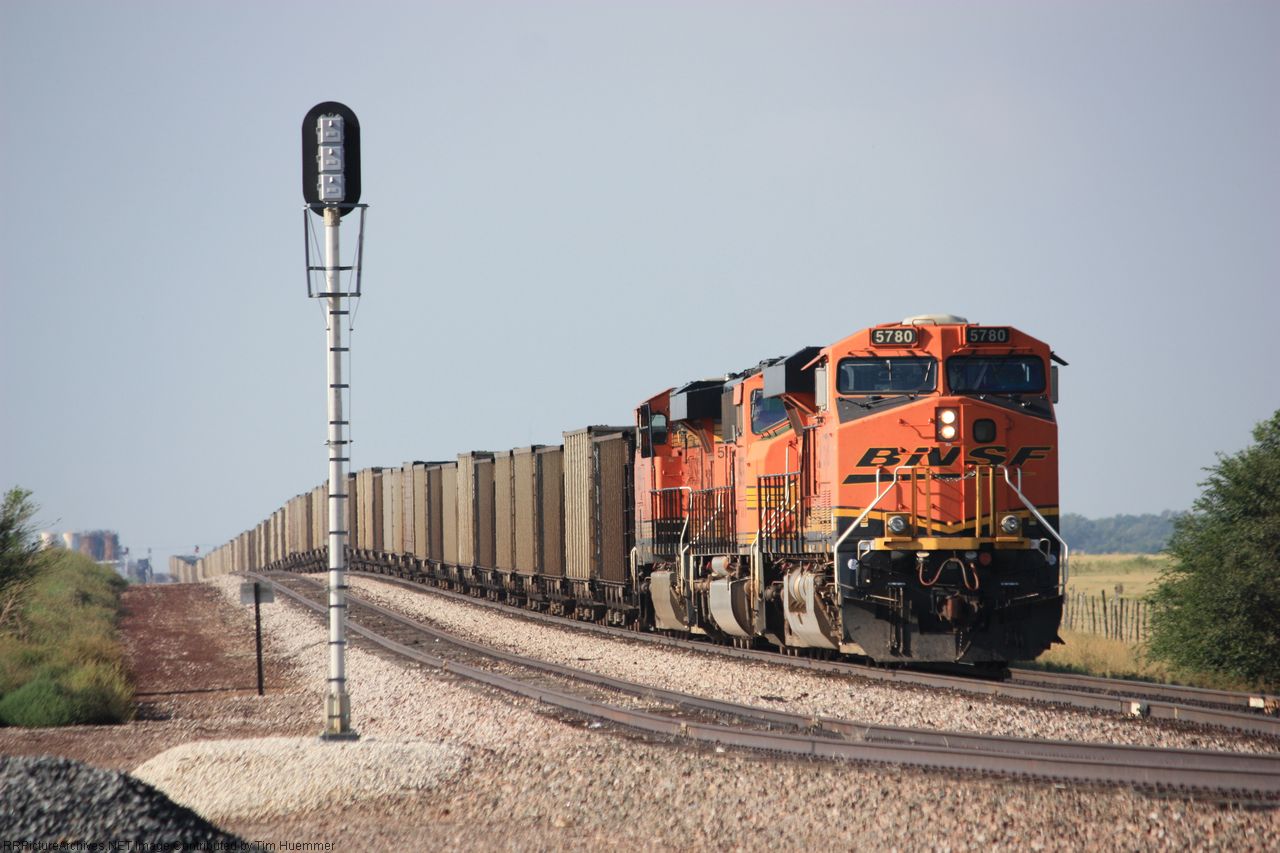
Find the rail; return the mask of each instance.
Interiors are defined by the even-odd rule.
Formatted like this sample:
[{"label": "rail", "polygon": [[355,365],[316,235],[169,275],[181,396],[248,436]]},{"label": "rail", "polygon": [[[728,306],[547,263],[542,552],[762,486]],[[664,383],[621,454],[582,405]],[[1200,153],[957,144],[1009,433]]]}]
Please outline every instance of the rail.
[{"label": "rail", "polygon": [[1010,679],[1019,683],[1048,685],[1092,692],[1176,701],[1209,707],[1222,706],[1242,712],[1260,712],[1273,715],[1280,713],[1280,696],[1257,691],[1234,691],[1173,684],[1165,684],[1034,669],[1021,666],[1010,666]]},{"label": "rail", "polygon": [[[975,695],[1061,705],[1134,717],[1174,720],[1269,736],[1280,736],[1280,718],[1253,711],[1208,707],[1202,704],[1189,705],[1160,696],[1157,691],[1122,685],[1110,694],[1039,686],[913,669],[889,669],[846,661],[831,661],[810,657],[786,655],[780,652],[712,645],[705,640],[686,639],[639,632],[633,630],[575,621],[570,623],[574,629],[704,653],[842,675],[850,675],[881,682],[953,690]],[[497,602],[482,601],[462,593],[436,587],[426,587],[424,583],[374,571],[369,576],[416,590],[494,609],[520,618],[565,626],[565,620],[551,615]]]},{"label": "rail", "polygon": [[[392,639],[355,622],[351,631],[404,657],[541,702],[636,729],[696,741],[776,751],[791,754],[1047,779],[1143,786],[1158,789],[1174,787],[1190,791],[1220,791],[1271,798],[1280,793],[1280,758],[1273,754],[1164,749],[1136,746],[1055,741],[884,726],[732,703],[631,682],[520,655],[471,642],[352,595],[351,604],[423,634],[489,658],[632,695],[737,720],[737,725],[692,720],[678,714],[671,716],[621,707],[434,655]],[[263,577],[290,597],[323,615],[325,606],[284,585]],[[773,730],[780,725],[796,729],[792,733]]]}]

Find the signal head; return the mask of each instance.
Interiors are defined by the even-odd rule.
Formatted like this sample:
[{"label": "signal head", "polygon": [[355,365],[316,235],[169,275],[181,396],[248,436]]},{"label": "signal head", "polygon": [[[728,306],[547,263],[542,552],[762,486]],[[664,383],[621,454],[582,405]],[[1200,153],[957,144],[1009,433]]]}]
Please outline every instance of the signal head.
[{"label": "signal head", "polygon": [[338,102],[321,102],[310,109],[302,122],[303,193],[305,202],[315,213],[322,213],[325,208],[337,206],[341,215],[346,215],[359,200],[361,192],[360,153],[360,128],[358,119],[350,108]]}]

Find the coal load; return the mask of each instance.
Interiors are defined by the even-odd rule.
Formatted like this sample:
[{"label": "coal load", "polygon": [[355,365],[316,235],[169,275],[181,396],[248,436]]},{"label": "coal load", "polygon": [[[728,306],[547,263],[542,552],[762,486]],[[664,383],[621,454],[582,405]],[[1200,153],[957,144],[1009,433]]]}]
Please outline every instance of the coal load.
[{"label": "coal load", "polygon": [[94,768],[73,760],[57,757],[0,757],[0,842],[91,844],[112,843],[134,845],[136,849],[163,849],[236,851],[259,849],[215,827],[190,809],[176,804],[156,789],[128,775]]}]

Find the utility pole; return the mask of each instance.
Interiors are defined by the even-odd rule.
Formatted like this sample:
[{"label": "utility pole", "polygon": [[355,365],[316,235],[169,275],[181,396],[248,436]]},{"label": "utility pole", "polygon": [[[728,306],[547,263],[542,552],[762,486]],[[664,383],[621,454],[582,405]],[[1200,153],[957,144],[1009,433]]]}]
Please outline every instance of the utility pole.
[{"label": "utility pole", "polygon": [[[360,297],[360,273],[362,264],[365,205],[360,204],[359,122],[347,106],[336,102],[322,102],[309,110],[302,125],[304,213],[304,239],[306,244],[308,296],[325,299],[327,335],[327,393],[328,528],[329,662],[322,739],[350,740],[359,737],[351,727],[350,701],[345,670],[346,584],[348,525],[347,467],[350,460],[347,416],[343,403],[343,393],[350,385],[343,382],[343,355],[351,349],[343,345],[342,328],[350,314],[345,300]],[[345,266],[341,263],[340,238],[341,218],[357,208],[360,212],[355,264]],[[314,230],[310,212],[322,216],[324,237],[323,266],[313,264],[311,258]],[[323,272],[323,290],[313,291],[312,273]],[[342,272],[354,272],[354,287],[343,289]]]}]

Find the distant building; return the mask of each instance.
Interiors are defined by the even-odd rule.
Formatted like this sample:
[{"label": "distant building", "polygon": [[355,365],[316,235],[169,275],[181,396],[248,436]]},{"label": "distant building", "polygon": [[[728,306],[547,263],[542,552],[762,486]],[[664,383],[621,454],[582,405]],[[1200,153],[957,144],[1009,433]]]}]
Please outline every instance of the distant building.
[{"label": "distant building", "polygon": [[61,533],[45,532],[40,534],[41,548],[61,547],[81,553],[97,562],[117,562],[128,550],[121,548],[118,533],[110,530],[93,530],[95,531],[77,532],[70,531]]},{"label": "distant building", "polygon": [[62,548],[82,554],[98,563],[111,566],[117,573],[133,582],[149,583],[155,581],[155,574],[149,558],[134,560],[129,559],[129,549],[121,546],[118,533],[110,530],[95,530],[91,531],[43,532],[39,534],[40,548]]},{"label": "distant building", "polygon": [[127,561],[125,575],[128,580],[133,583],[150,583],[155,582],[155,576],[151,564],[150,558],[139,558],[141,559]]}]

